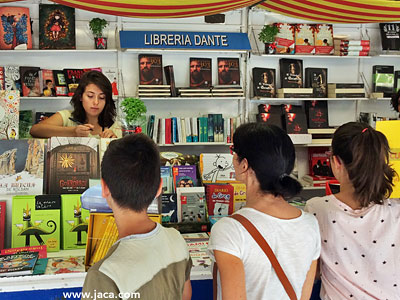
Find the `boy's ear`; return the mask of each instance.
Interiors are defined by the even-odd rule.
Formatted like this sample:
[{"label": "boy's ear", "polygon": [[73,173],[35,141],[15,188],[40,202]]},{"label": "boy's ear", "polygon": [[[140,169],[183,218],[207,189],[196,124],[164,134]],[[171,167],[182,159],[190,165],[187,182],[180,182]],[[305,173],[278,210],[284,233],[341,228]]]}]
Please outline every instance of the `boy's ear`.
[{"label": "boy's ear", "polygon": [[102,195],[103,198],[107,199],[109,198],[111,194],[109,189],[107,185],[104,180],[105,179],[101,179]]},{"label": "boy's ear", "polygon": [[160,178],[160,184],[155,197],[156,199],[162,192],[163,180],[164,179]]}]

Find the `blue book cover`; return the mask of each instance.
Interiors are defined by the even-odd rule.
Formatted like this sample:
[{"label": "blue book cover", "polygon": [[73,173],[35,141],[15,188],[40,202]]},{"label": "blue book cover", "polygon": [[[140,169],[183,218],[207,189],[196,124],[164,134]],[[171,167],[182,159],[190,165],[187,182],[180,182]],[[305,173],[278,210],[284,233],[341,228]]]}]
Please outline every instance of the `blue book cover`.
[{"label": "blue book cover", "polygon": [[175,143],[179,142],[179,139],[177,133],[177,118],[175,117],[173,117],[171,118],[172,122],[172,142]]},{"label": "blue book cover", "polygon": [[161,172],[161,177],[163,181],[162,192],[165,193],[171,193],[173,192],[173,188],[172,181],[173,183],[172,177],[172,173],[171,166],[161,166],[160,170]]}]

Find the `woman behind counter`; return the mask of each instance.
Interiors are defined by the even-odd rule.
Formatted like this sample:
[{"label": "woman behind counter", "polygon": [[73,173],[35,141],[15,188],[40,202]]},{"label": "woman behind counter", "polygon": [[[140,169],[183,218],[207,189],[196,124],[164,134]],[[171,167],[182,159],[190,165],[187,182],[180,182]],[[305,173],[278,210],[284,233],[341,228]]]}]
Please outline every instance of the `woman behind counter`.
[{"label": "woman behind counter", "polygon": [[74,109],[73,111],[67,110],[63,110],[59,111],[49,118],[38,123],[32,126],[30,133],[33,137],[40,138],[46,138],[54,136],[75,137],[101,137],[105,138],[118,137],[122,137],[121,124],[116,120],[116,108],[112,96],[112,88],[111,84],[105,75],[98,71],[90,71],[83,74],[78,87],[70,102]]}]

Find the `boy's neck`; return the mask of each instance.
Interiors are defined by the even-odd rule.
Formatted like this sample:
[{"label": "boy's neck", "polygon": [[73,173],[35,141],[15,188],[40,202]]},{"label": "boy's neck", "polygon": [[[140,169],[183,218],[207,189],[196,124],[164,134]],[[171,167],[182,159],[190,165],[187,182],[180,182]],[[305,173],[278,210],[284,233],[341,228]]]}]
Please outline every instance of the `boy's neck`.
[{"label": "boy's neck", "polygon": [[148,233],[155,229],[156,223],[149,218],[147,214],[146,210],[140,212],[136,212],[129,209],[119,209],[114,211],[114,215],[119,235],[119,239],[130,235],[137,234],[143,234]]}]

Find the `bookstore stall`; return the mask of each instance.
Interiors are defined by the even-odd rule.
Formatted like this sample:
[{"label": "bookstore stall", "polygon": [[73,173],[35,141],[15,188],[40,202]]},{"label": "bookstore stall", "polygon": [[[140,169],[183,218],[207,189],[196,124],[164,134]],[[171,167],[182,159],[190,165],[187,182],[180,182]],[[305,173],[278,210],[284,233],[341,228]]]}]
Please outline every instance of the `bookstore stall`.
[{"label": "bookstore stall", "polygon": [[[105,256],[108,250],[119,238],[112,212],[102,197],[99,184],[101,160],[111,138],[52,137],[48,139],[35,139],[30,136],[30,127],[60,110],[71,109],[70,101],[84,73],[91,70],[101,71],[110,80],[123,135],[144,132],[157,143],[161,153],[163,193],[147,210],[154,221],[179,230],[187,243],[193,263],[191,274],[194,299],[212,299],[211,260],[207,252],[208,233],[215,222],[246,206],[246,188],[236,180],[229,149],[235,129],[244,122],[253,121],[276,125],[286,130],[295,145],[297,160],[293,174],[303,185],[302,193],[288,201],[301,208],[311,196],[325,195],[326,184],[335,179],[330,168],[328,152],[335,127],[350,121],[366,122],[375,128],[375,123],[398,119],[398,109],[391,106],[391,97],[400,87],[400,24],[387,17],[353,17],[325,15],[319,20],[300,12],[301,8],[281,11],[276,0],[250,7],[260,1],[233,1],[229,8],[211,4],[206,12],[189,5],[173,11],[164,11],[156,6],[151,10],[140,10],[134,2],[124,11],[104,2],[96,7],[83,1],[61,1],[65,6],[49,1],[31,0],[0,4],[0,113],[0,295],[2,299],[42,298],[57,299],[65,292],[81,292],[87,269]],[[397,148],[390,125],[387,135],[392,148]],[[349,8],[356,16],[357,10]]]}]

